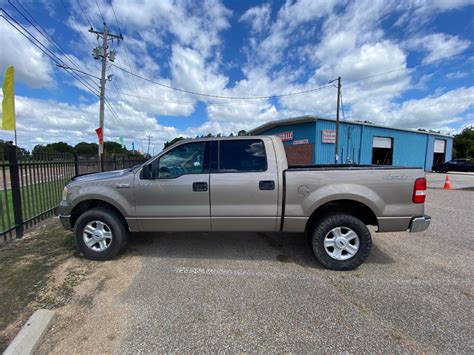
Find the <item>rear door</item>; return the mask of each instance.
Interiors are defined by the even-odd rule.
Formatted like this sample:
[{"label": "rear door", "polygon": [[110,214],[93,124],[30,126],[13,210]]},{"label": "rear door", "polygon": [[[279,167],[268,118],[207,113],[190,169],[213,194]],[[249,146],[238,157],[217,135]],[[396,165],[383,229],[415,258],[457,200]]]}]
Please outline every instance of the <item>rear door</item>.
[{"label": "rear door", "polygon": [[253,138],[247,139],[221,140],[213,142],[213,164],[210,175],[211,227],[212,231],[275,231],[277,222],[278,190],[278,174],[275,159],[268,160],[267,156],[274,157],[274,149],[271,141]]},{"label": "rear door", "polygon": [[150,176],[146,177],[142,175],[135,178],[134,189],[137,221],[140,231],[210,231],[209,179],[210,142],[199,141],[180,144],[151,163]]}]

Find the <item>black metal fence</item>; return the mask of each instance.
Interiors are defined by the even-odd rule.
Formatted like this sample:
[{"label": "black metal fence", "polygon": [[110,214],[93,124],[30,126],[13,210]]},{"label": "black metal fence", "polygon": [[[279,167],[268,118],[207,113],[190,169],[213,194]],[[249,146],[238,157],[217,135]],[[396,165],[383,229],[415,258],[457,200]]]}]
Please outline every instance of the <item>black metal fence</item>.
[{"label": "black metal fence", "polygon": [[0,188],[0,236],[5,241],[21,237],[25,230],[42,220],[54,214],[55,209],[61,198],[63,187],[73,176],[88,173],[125,169],[144,162],[144,156],[112,156],[103,158],[102,163],[97,156],[85,156],[74,154],[51,154],[19,155],[16,146],[10,145],[6,151],[0,152],[1,159]]}]

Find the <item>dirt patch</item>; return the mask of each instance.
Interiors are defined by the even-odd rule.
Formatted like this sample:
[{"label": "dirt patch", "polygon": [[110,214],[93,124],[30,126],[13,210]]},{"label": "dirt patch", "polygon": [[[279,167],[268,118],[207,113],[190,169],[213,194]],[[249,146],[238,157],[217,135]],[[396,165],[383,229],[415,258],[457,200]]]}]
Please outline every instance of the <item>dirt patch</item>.
[{"label": "dirt patch", "polygon": [[42,302],[43,296],[50,285],[52,271],[66,260],[74,255],[75,245],[71,232],[66,231],[62,228],[57,219],[50,219],[37,226],[20,239],[0,245],[0,352],[4,350],[16,333],[23,322],[37,309],[45,306]]},{"label": "dirt patch", "polygon": [[[82,271],[86,276],[74,287],[69,299],[64,305],[57,309],[58,315],[57,321],[47,334],[38,352],[43,353],[55,352],[60,353],[70,353],[72,348],[74,353],[88,353],[93,348],[95,353],[116,353],[120,344],[120,340],[126,336],[127,321],[131,312],[131,306],[121,302],[120,297],[131,283],[134,276],[141,268],[141,263],[139,255],[133,251],[128,250],[117,259],[105,262],[91,262],[90,268]],[[71,259],[60,268],[59,273],[70,275],[67,270],[73,270],[81,266],[80,260]]]}]

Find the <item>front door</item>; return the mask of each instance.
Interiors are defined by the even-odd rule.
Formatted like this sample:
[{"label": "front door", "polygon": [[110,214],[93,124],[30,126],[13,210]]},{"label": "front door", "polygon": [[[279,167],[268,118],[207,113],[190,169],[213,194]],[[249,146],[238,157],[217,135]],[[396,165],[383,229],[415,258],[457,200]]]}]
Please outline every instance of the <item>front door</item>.
[{"label": "front door", "polygon": [[137,222],[140,231],[210,231],[209,170],[209,142],[191,142],[179,145],[153,161],[150,168],[149,176],[136,175],[134,186]]},{"label": "front door", "polygon": [[212,162],[217,161],[217,166],[212,166],[210,179],[211,191],[211,221],[212,231],[275,231],[277,222],[278,190],[279,186],[276,162],[272,160],[268,162],[266,152],[274,148],[268,140],[269,147],[265,147],[264,141],[260,139],[236,139],[213,142],[213,152],[217,149],[219,154],[213,154]]}]

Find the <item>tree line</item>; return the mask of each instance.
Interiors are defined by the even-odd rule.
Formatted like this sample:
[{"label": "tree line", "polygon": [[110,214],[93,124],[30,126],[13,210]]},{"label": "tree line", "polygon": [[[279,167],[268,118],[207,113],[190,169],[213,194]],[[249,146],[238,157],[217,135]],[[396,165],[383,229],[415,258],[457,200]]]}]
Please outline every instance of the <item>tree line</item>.
[{"label": "tree line", "polygon": [[[179,141],[186,139],[186,138],[179,136],[180,137],[176,137],[173,139],[164,143],[164,149],[174,144]],[[215,135],[211,133],[209,133],[206,135],[197,136],[194,138],[203,138],[222,137],[226,137],[226,135],[221,135],[223,134],[219,133]],[[238,136],[244,136],[248,133],[244,130],[240,130],[237,135]],[[227,136],[229,137],[233,137],[234,135],[235,134],[231,133]]]},{"label": "tree line", "polygon": [[[72,154],[76,153],[80,155],[97,155],[98,151],[98,143],[80,142],[73,146],[67,143],[61,141],[42,145],[35,145],[30,153],[26,148],[17,147],[18,155],[25,156],[32,155],[34,156],[52,154]],[[128,150],[118,143],[111,141],[106,141],[104,144],[104,151],[106,155],[140,155],[137,151]],[[11,142],[0,140],[0,153],[6,161],[7,159],[8,146],[12,144]]]}]

